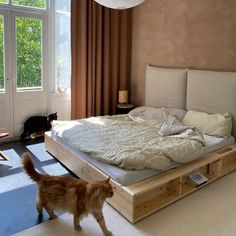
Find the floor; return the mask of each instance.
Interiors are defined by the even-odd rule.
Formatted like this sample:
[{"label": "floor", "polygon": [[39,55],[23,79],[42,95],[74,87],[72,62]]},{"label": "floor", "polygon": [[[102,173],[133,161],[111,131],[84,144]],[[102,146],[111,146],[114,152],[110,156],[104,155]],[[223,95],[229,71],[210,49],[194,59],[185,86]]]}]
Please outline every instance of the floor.
[{"label": "floor", "polygon": [[[28,140],[23,143],[19,141],[2,144],[0,144],[0,148],[8,158],[8,161],[0,161],[0,234],[2,236],[8,236],[48,220],[49,218],[45,211],[43,218],[39,220],[35,206],[35,199],[37,192],[37,186],[24,172],[21,166],[21,154],[27,151],[31,153],[36,167],[40,171],[48,174],[57,175],[63,175],[72,176],[72,174],[49,154],[46,152],[43,139],[42,138],[35,140]],[[63,212],[56,212],[60,215]]]}]

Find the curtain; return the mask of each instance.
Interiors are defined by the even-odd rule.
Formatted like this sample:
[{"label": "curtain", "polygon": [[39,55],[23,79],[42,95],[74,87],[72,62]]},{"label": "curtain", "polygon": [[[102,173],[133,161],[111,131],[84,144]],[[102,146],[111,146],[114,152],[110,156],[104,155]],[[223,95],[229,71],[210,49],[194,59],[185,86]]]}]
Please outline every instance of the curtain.
[{"label": "curtain", "polygon": [[131,10],[117,10],[105,8],[98,4],[93,0],[72,0],[71,11],[71,30],[72,64],[71,91],[71,118],[76,119],[99,115],[114,114],[116,109],[118,90],[123,89],[129,89],[131,59],[132,15]]}]

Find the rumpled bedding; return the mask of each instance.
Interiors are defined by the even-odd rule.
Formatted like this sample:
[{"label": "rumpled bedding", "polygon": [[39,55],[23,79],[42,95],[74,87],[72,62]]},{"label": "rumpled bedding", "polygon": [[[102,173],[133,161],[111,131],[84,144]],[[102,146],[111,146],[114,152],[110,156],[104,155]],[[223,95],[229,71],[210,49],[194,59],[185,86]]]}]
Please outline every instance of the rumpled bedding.
[{"label": "rumpled bedding", "polygon": [[[165,170],[173,163],[187,163],[201,156],[203,147],[205,144],[202,134],[197,130],[190,128],[184,130],[178,134],[166,136],[162,136],[158,133],[163,123],[162,119],[147,119],[130,115],[121,115],[94,117],[79,120],[69,121],[54,121],[52,125],[52,135],[61,138],[67,143],[83,152],[88,153],[92,158],[127,169],[137,169],[151,168],[161,170]],[[166,115],[164,119],[173,119],[172,115]]]}]

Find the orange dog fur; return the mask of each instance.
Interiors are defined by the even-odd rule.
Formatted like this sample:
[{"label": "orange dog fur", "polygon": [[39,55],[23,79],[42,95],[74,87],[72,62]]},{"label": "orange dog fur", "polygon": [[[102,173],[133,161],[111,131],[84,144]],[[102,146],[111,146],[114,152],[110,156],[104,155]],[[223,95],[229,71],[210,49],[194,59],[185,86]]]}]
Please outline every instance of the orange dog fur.
[{"label": "orange dog fur", "polygon": [[43,207],[45,208],[51,218],[55,218],[57,217],[54,213],[53,209],[59,209],[68,212],[72,213],[74,216],[74,228],[81,231],[80,220],[89,213],[93,215],[100,226],[105,236],[109,236],[113,234],[107,229],[103,216],[102,209],[105,199],[113,196],[113,190],[111,184],[109,183],[109,179],[103,181],[99,181],[91,183],[78,179],[70,177],[62,176],[52,176],[38,172],[35,168],[32,159],[31,155],[29,153],[25,153],[22,155],[23,161],[23,167],[32,180],[36,182],[38,186],[39,191],[36,205],[39,215],[42,216]]}]

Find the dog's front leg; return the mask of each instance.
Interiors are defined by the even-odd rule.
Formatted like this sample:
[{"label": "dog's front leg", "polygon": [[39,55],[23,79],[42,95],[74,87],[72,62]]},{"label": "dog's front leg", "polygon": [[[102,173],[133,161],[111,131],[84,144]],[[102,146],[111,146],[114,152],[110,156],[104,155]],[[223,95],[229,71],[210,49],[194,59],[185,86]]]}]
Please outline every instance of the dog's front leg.
[{"label": "dog's front leg", "polygon": [[102,230],[104,235],[107,236],[112,236],[112,233],[107,229],[103,215],[101,211],[94,211],[93,214],[96,220],[100,226]]},{"label": "dog's front leg", "polygon": [[80,217],[79,216],[75,216],[74,214],[74,229],[78,231],[81,231],[82,229],[80,225]]},{"label": "dog's front leg", "polygon": [[44,206],[49,215],[51,219],[53,219],[57,218],[57,216],[54,212],[52,208],[47,206]]}]

